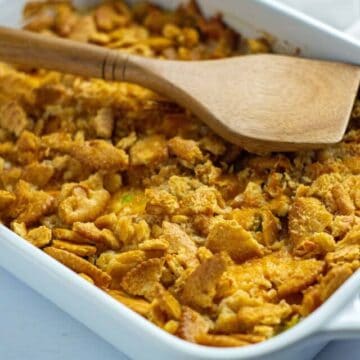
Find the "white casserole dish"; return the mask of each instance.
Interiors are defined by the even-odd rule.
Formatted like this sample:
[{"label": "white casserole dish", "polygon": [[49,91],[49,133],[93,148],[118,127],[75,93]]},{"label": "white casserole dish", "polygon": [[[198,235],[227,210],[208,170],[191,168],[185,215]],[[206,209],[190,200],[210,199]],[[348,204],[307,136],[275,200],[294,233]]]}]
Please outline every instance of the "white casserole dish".
[{"label": "white casserole dish", "polygon": [[[242,348],[221,349],[201,346],[188,343],[164,332],[73,273],[68,269],[25,241],[3,226],[0,226],[0,265],[70,314],[133,359],[223,359],[266,359],[279,360],[283,359],[302,360],[311,359],[330,339],[360,337],[360,299],[358,295],[358,287],[360,283],[360,271],[353,275],[325,304],[295,327],[263,343]],[[277,40],[276,49],[281,52],[291,52],[299,48],[304,56],[342,60],[360,64],[360,44],[353,39],[337,31],[291,9],[269,0],[223,0],[221,3],[215,0],[198,0],[208,15],[221,9],[227,22],[245,35],[253,35],[257,32],[265,31],[273,35]],[[0,24],[18,26],[22,7],[25,1],[10,1],[0,0]],[[166,6],[174,6],[180,1],[174,0],[153,1]]]}]

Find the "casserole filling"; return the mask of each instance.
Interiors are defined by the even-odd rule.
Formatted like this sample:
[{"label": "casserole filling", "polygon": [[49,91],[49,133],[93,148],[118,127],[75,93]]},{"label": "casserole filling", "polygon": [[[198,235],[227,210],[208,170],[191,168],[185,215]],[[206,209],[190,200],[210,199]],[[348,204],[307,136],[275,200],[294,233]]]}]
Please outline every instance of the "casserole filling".
[{"label": "casserole filling", "polygon": [[[211,346],[241,346],[263,341],[294,325],[317,308],[360,266],[360,100],[356,101],[347,133],[340,144],[320,150],[294,153],[251,154],[221,139],[185,109],[146,89],[125,83],[112,83],[37,69],[25,69],[0,63],[0,221],[19,235],[119,301],[165,330],[188,341]],[[130,7],[120,1],[108,1],[86,12],[77,11],[68,1],[31,1],[24,8],[24,28],[50,36],[58,36],[144,56],[184,60],[212,59],[272,51],[267,39],[246,39],[224,24],[219,15],[206,19],[194,1],[169,12],[146,2]]]}]

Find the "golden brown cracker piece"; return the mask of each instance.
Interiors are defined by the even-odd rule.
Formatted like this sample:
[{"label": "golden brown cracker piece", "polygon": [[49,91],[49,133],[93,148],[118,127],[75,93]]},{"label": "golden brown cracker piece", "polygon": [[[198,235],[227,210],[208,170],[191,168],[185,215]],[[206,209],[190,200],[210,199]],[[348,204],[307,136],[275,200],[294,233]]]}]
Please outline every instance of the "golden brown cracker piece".
[{"label": "golden brown cracker piece", "polygon": [[144,165],[148,166],[155,165],[159,164],[167,160],[168,156],[167,144],[165,138],[161,135],[152,135],[145,138],[139,140],[131,147],[130,152],[130,159],[131,165],[135,166]]},{"label": "golden brown cracker piece", "polygon": [[121,282],[121,285],[125,291],[132,295],[143,296],[147,299],[153,299],[156,294],[156,288],[159,283],[162,271],[164,260],[158,258],[154,258],[143,262],[139,264],[129,271],[123,278]]},{"label": "golden brown cracker piece", "polygon": [[182,338],[188,341],[193,342],[197,342],[197,338],[202,334],[206,334],[210,328],[211,324],[210,320],[206,319],[200,314],[194,310],[187,306],[183,306],[178,330],[177,334]]},{"label": "golden brown cracker piece", "polygon": [[251,233],[246,230],[234,220],[219,220],[211,227],[207,238],[206,245],[212,252],[217,253],[221,251],[226,251],[234,261],[241,262],[253,257],[257,257],[263,255],[263,246],[257,242]]},{"label": "golden brown cracker piece", "polygon": [[101,270],[87,261],[78,256],[67,251],[63,250],[53,247],[48,247],[43,250],[49,255],[74,271],[78,273],[83,273],[92,278],[97,286],[107,288],[111,281],[111,277],[106,273]]},{"label": "golden brown cracker piece", "polygon": [[141,315],[146,316],[150,310],[150,303],[143,299],[139,298],[130,297],[125,293],[121,291],[112,289],[107,291],[107,293],[115,299]]},{"label": "golden brown cracker piece", "polygon": [[63,250],[65,250],[78,256],[83,257],[94,255],[96,252],[96,248],[95,246],[80,244],[70,243],[66,241],[58,240],[54,239],[51,245],[56,248]]},{"label": "golden brown cracker piece", "polygon": [[16,197],[16,201],[12,203],[9,209],[9,216],[16,219],[17,222],[23,222],[27,224],[31,224],[39,220],[43,216],[49,213],[53,209],[54,205],[54,198],[46,192],[37,190],[33,188],[30,184],[22,180],[20,180],[15,187],[14,193]]},{"label": "golden brown cracker piece", "polygon": [[186,280],[181,295],[181,302],[186,305],[190,306],[194,308],[205,309],[209,308],[213,305],[213,301],[216,291],[216,286],[218,281],[226,269],[228,262],[226,256],[222,253],[215,255],[198,266]]},{"label": "golden brown cracker piece", "polygon": [[41,227],[34,228],[28,231],[25,237],[26,239],[27,240],[35,246],[41,248],[45,246],[50,244],[52,237],[52,233],[50,229],[45,226],[39,226]]},{"label": "golden brown cracker piece", "polygon": [[90,242],[98,246],[101,246],[105,248],[110,249],[116,250],[120,248],[120,244],[112,232],[108,229],[103,229],[101,230],[96,227],[94,223],[90,222],[86,223],[78,222],[73,223],[73,231],[80,236],[89,239]]}]

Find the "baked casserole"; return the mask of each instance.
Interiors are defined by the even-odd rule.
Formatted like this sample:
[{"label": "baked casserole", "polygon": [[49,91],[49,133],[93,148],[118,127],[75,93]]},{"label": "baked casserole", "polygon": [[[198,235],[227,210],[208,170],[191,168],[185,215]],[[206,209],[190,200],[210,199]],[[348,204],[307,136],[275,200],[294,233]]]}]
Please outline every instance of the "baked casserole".
[{"label": "baked casserole", "polygon": [[[294,153],[251,154],[221,139],[185,109],[150,91],[135,85],[82,78],[38,69],[20,69],[2,63],[0,70],[0,220],[19,235],[116,299],[165,330],[188,341],[211,346],[232,347],[261,342],[294,325],[321,305],[360,265],[360,99],[355,103],[349,128],[341,144],[320,150]],[[220,15],[206,19],[193,1],[173,11],[166,11],[149,3],[141,3],[130,7],[121,1],[108,1],[86,12],[79,12],[67,1],[30,1],[24,9],[24,28],[50,36],[58,36],[144,56],[183,60],[212,59],[272,51],[268,39],[246,39],[223,23]]]}]

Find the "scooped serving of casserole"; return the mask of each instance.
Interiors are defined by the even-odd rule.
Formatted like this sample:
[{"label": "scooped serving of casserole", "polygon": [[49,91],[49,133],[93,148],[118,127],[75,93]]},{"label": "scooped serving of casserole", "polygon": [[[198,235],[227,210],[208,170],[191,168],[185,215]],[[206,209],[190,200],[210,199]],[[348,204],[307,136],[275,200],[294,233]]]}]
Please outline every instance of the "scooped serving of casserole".
[{"label": "scooped serving of casserole", "polygon": [[[165,330],[188,341],[211,346],[241,346],[263,341],[291,327],[322,304],[360,265],[360,99],[355,103],[349,128],[342,143],[321,150],[295,153],[252,154],[221,139],[186,110],[150,91],[135,85],[88,79],[37,69],[24,69],[0,64],[0,220],[19,235],[119,301]],[[83,13],[74,9],[69,1],[29,1],[24,10],[24,28],[50,36],[58,36],[145,56],[184,60],[212,59],[271,51],[271,42],[265,38],[246,39],[223,23],[220,15],[205,19],[194,0],[174,11],[167,11],[149,3],[140,3],[130,7],[120,1],[109,1]]]}]

